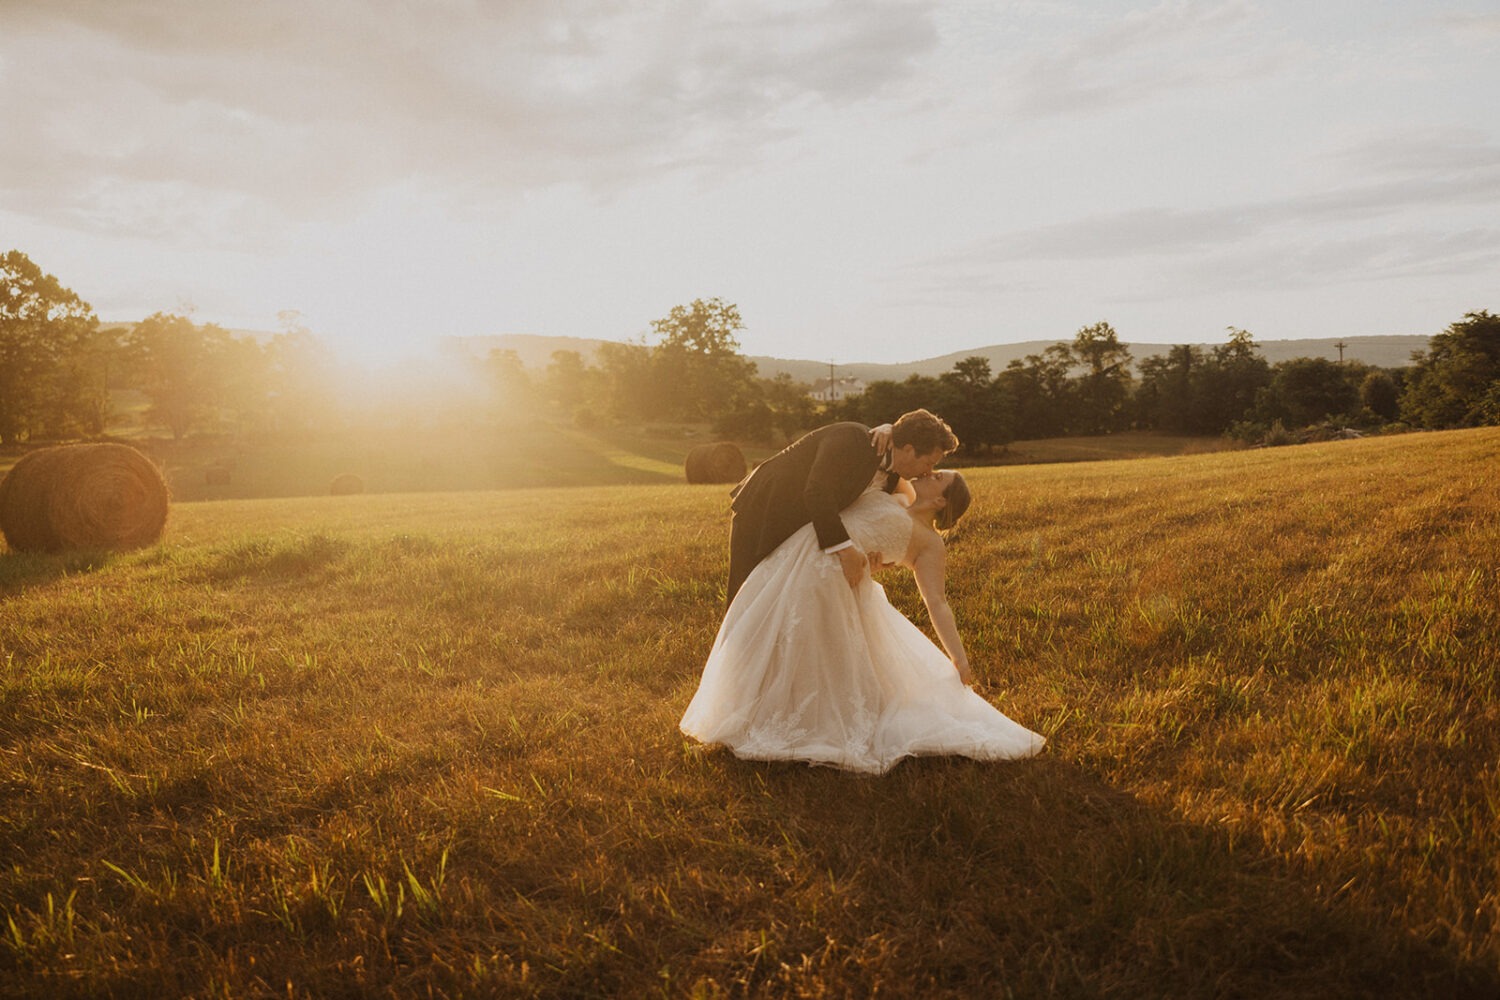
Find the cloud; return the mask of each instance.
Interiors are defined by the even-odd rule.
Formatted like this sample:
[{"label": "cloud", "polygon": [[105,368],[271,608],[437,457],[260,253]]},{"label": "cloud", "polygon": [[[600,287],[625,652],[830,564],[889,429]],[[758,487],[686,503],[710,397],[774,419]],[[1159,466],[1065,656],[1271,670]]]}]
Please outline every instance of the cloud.
[{"label": "cloud", "polygon": [[[894,278],[920,299],[969,300],[1036,290],[1041,274],[1066,285],[1061,275],[1087,272],[1106,282],[1134,286],[1116,297],[1133,301],[1159,299],[1190,288],[1195,295],[1246,287],[1267,291],[1314,285],[1444,275],[1484,275],[1500,266],[1500,233],[1494,209],[1500,205],[1500,147],[1472,130],[1431,128],[1401,131],[1368,138],[1328,155],[1343,180],[1323,189],[1252,202],[1199,208],[1139,207],[1005,233],[959,251],[915,263]],[[1467,220],[1444,228],[1443,219]]]},{"label": "cloud", "polygon": [[1277,42],[1274,35],[1258,35],[1262,19],[1255,5],[1240,0],[1211,4],[1166,0],[1146,10],[1131,10],[1099,30],[1062,40],[1048,51],[1024,61],[1005,83],[1013,112],[1027,118],[1092,112],[1132,105],[1164,95],[1249,79],[1260,79],[1292,59],[1294,50]]},{"label": "cloud", "polygon": [[1216,294],[1238,289],[1283,291],[1444,276],[1482,276],[1500,269],[1500,228],[1477,228],[1453,232],[1412,228],[1377,233],[1319,238],[1305,234],[1234,248],[1183,263],[1182,284]]},{"label": "cloud", "polygon": [[1438,23],[1451,30],[1458,36],[1464,39],[1491,43],[1500,37],[1500,14],[1494,13],[1475,14],[1471,13],[1455,13],[1443,15],[1438,19]]},{"label": "cloud", "polygon": [[1179,254],[1244,242],[1276,228],[1326,227],[1415,211],[1426,213],[1444,209],[1500,205],[1500,148],[1467,130],[1419,130],[1364,142],[1331,155],[1334,163],[1362,167],[1369,178],[1320,190],[1238,205],[1192,209],[1156,207],[1139,208],[1023,230],[997,238],[966,253],[996,262],[1043,258],[1065,260],[1148,254]]},{"label": "cloud", "polygon": [[1424,177],[1463,175],[1479,178],[1500,167],[1500,147],[1491,142],[1487,133],[1475,129],[1446,126],[1427,126],[1393,130],[1352,143],[1330,155],[1330,159],[1343,169],[1391,176]]},{"label": "cloud", "polygon": [[0,10],[0,83],[27,96],[0,109],[0,126],[11,152],[0,188],[0,208],[63,219],[76,227],[106,231],[181,233],[194,242],[221,232],[276,230],[296,220],[340,215],[388,184],[454,191],[473,203],[531,187],[567,182],[605,191],[674,170],[751,163],[791,128],[799,106],[839,107],[880,96],[907,80],[937,41],[927,5],[909,2],[805,5],[673,4],[667,0],[480,3],[474,0],[411,4],[403,0],[218,2],[198,0],[9,0]]}]

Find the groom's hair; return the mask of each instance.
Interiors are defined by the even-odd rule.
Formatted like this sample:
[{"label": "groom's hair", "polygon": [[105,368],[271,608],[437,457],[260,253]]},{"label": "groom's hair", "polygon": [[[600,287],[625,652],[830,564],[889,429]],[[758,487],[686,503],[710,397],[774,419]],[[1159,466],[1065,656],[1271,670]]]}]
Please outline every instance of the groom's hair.
[{"label": "groom's hair", "polygon": [[971,493],[963,476],[954,469],[954,478],[943,494],[947,501],[946,505],[936,513],[935,527],[944,532],[949,532],[969,507],[972,499]]},{"label": "groom's hair", "polygon": [[904,414],[893,424],[891,441],[894,448],[914,445],[917,455],[926,455],[940,448],[945,455],[958,449],[959,442],[947,423],[939,417],[924,409],[918,409]]}]

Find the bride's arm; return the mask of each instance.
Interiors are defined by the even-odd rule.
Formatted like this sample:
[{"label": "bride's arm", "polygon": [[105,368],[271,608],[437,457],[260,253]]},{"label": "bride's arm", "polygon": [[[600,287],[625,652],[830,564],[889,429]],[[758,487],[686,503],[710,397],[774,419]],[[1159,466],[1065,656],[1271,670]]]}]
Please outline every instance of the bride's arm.
[{"label": "bride's arm", "polygon": [[968,660],[945,590],[946,554],[941,538],[934,531],[931,538],[924,541],[912,562],[916,584],[928,611],[930,619],[943,647],[965,684],[971,683],[973,679]]}]

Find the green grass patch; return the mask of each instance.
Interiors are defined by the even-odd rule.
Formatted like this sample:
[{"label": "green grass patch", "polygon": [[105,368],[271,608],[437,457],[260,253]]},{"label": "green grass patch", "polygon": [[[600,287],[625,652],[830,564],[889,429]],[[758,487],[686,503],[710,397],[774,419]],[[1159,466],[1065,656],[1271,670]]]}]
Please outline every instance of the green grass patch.
[{"label": "green grass patch", "polygon": [[[752,764],[685,742],[675,730],[718,625],[728,537],[724,488],[664,484],[176,503],[160,547],[122,555],[0,556],[0,996],[379,995],[1491,996],[1500,985],[1500,571],[1499,430],[1479,430],[1210,455],[971,470],[976,503],[950,553],[950,595],[988,697],[1052,741],[1041,759],[997,765],[942,759],[908,761],[878,780],[796,765]],[[894,601],[920,621],[920,600],[906,575],[881,576]]]},{"label": "green grass patch", "polygon": [[1225,438],[1175,434],[1151,431],[1130,431],[1104,435],[1087,435],[1040,439],[1013,442],[1000,454],[977,460],[981,465],[1020,465],[1104,461],[1138,458],[1157,458],[1210,453],[1243,448],[1243,444]]}]

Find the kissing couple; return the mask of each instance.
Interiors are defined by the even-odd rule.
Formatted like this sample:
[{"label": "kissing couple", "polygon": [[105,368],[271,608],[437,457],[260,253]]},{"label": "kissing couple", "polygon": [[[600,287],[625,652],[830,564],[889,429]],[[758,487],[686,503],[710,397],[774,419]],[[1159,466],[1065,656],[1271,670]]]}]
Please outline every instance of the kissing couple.
[{"label": "kissing couple", "polygon": [[[725,746],[741,759],[801,761],[880,775],[909,755],[958,755],[985,760],[1017,759],[1037,754],[1046,740],[1003,715],[970,688],[972,672],[946,596],[945,537],[971,503],[967,483],[957,471],[935,468],[959,443],[944,420],[920,408],[876,429],[843,421],[815,429],[757,467],[733,490],[727,610],[693,698],[679,724],[682,732],[706,744]],[[892,563],[911,570],[942,649],[893,606],[869,570]]]}]

